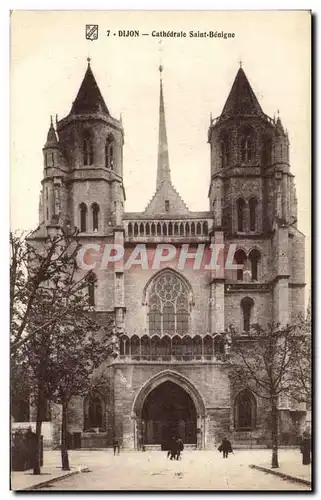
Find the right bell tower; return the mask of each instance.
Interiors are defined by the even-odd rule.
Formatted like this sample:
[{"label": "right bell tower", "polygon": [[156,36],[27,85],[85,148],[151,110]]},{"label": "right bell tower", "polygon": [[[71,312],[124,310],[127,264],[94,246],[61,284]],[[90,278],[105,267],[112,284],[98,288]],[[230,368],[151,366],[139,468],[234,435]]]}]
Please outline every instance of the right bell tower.
[{"label": "right bell tower", "polygon": [[209,192],[209,200],[214,222],[214,235],[220,234],[226,247],[231,244],[236,244],[235,261],[242,268],[236,271],[224,269],[224,275],[219,278],[224,281],[225,327],[229,326],[228,315],[235,316],[231,310],[236,310],[236,300],[241,310],[241,322],[235,325],[243,332],[249,330],[251,323],[276,321],[285,324],[293,322],[299,313],[304,313],[304,237],[297,228],[297,203],[294,177],[290,170],[288,133],[284,130],[279,114],[274,120],[264,113],[242,67],[240,66],[220,116],[211,120],[208,135],[208,140],[211,150],[211,178]]}]

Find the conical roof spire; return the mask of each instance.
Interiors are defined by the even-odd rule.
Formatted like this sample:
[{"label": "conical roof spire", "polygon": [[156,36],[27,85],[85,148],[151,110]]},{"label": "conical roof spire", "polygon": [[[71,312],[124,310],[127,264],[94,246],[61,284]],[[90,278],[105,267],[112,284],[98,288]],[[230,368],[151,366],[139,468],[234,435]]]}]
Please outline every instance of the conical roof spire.
[{"label": "conical roof spire", "polygon": [[164,102],[163,95],[162,76],[163,66],[161,65],[159,66],[160,76],[160,94],[159,117],[159,136],[158,153],[157,176],[157,180],[156,189],[158,189],[164,181],[171,183],[171,179],[169,163],[168,145],[167,138],[165,116]]},{"label": "conical roof spire", "polygon": [[221,116],[221,118],[225,118],[242,115],[263,115],[263,112],[241,65],[236,76],[230,92],[223,109]]},{"label": "conical roof spire", "polygon": [[278,117],[276,121],[276,129],[281,135],[285,135],[285,133],[279,114],[279,110],[278,113]]},{"label": "conical roof spire", "polygon": [[90,62],[90,58],[87,58],[88,66],[84,78],[82,82],[75,100],[72,105],[71,114],[83,114],[99,112],[109,115],[109,112],[101,93],[91,69]]},{"label": "conical roof spire", "polygon": [[53,147],[57,147],[58,146],[58,142],[55,130],[53,124],[52,115],[50,118],[50,125],[47,136],[47,140],[45,146],[45,148]]}]

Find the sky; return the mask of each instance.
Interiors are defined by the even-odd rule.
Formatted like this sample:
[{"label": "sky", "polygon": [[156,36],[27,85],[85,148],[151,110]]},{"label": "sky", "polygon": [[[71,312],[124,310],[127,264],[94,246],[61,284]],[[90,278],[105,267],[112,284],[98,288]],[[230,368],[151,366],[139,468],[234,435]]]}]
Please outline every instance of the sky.
[{"label": "sky", "polygon": [[[125,207],[126,211],[142,211],[155,193],[158,142],[159,64],[164,64],[163,81],[166,120],[172,181],[190,210],[207,210],[209,205],[207,196],[210,176],[210,150],[206,140],[211,112],[214,118],[220,114],[239,67],[240,62],[265,113],[272,117],[279,111],[282,122],[289,134],[291,171],[295,176],[298,200],[298,227],[306,236],[306,268],[307,294],[310,286],[311,204],[311,118],[310,91],[311,69],[310,14],[305,11],[247,11],[173,12],[39,11],[15,11],[11,18],[11,229],[32,229],[38,225],[38,206],[43,168],[42,148],[45,142],[51,115],[62,118],[68,114],[87,67],[87,57],[91,57],[91,66],[110,113],[117,118],[122,117],[125,134],[124,157],[124,181],[127,199]],[[236,33],[234,38],[189,38],[189,30]],[[161,38],[152,36],[152,31],[171,31],[186,31],[187,38]],[[99,40],[90,41],[85,39],[85,24],[99,24]],[[140,37],[119,37],[119,30],[139,30]]]}]

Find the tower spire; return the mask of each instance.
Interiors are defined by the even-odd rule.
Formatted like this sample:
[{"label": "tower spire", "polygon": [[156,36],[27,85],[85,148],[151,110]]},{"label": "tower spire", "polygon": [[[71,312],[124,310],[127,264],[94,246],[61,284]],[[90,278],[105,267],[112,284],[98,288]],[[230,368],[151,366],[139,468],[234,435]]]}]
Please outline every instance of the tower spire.
[{"label": "tower spire", "polygon": [[53,124],[53,119],[51,114],[50,119],[50,125],[47,136],[47,140],[45,146],[45,148],[54,147],[56,147],[58,144],[56,133]]},{"label": "tower spire", "polygon": [[159,136],[158,153],[157,176],[157,180],[156,189],[158,189],[164,181],[171,183],[168,149],[167,136],[166,129],[165,114],[163,94],[162,75],[163,70],[163,66],[161,65],[159,66],[160,76],[160,94],[159,117]]}]

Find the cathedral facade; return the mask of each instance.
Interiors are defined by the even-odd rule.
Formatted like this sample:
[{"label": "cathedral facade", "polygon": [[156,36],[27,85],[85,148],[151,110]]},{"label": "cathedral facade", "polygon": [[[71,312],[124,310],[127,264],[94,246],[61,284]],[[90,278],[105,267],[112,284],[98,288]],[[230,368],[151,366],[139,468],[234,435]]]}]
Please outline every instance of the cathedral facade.
[{"label": "cathedral facade", "polygon": [[[162,74],[160,66],[159,140],[158,149],[156,191],[144,212],[126,212],[123,167],[124,132],[121,120],[112,118],[89,64],[69,115],[50,126],[44,150],[44,171],[39,211],[40,225],[32,237],[36,240],[66,223],[79,227],[79,239],[82,245],[114,245],[125,250],[122,256],[103,266],[95,266],[97,281],[90,295],[91,304],[102,326],[111,315],[116,324],[117,356],[106,360],[106,388],[84,397],[75,397],[70,405],[68,427],[76,447],[107,447],[117,435],[125,448],[139,449],[143,447],[164,448],[171,436],[180,436],[186,445],[200,449],[214,447],[225,434],[237,445],[261,444],[269,439],[266,405],[246,388],[233,386],[229,377],[231,340],[227,332],[231,325],[246,338],[253,323],[266,324],[275,320],[284,325],[295,321],[299,314],[304,314],[304,237],[297,227],[297,203],[294,179],[289,162],[289,140],[280,118],[272,119],[264,113],[242,68],[238,69],[234,82],[220,116],[210,120],[207,139],[211,153],[208,211],[191,212],[172,183],[166,129]],[[305,414],[284,400],[279,405],[285,428],[290,429]],[[213,248],[223,248],[217,266],[210,266]],[[225,265],[229,248],[233,248],[232,266]]]}]

